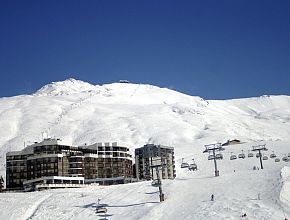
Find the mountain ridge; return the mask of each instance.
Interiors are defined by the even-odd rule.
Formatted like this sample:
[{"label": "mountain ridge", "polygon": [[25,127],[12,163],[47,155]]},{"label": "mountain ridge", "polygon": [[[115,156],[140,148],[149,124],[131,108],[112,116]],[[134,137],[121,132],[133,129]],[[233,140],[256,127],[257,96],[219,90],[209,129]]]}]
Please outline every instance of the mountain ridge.
[{"label": "mountain ridge", "polygon": [[125,83],[118,83],[99,85],[93,85],[76,79],[69,79],[64,81],[52,83],[44,86],[32,95],[23,95],[0,99],[0,127],[3,128],[0,139],[0,164],[4,163],[6,151],[23,149],[24,142],[29,145],[29,141],[41,141],[41,132],[46,132],[50,135],[69,141],[75,145],[87,143],[116,141],[130,144],[132,150],[146,143],[154,143],[175,146],[178,155],[186,154],[187,150],[183,151],[183,146],[196,146],[193,151],[198,149],[205,144],[213,142],[223,142],[229,139],[239,139],[243,141],[270,140],[288,140],[290,136],[290,96],[265,96],[243,99],[221,100],[205,100],[197,96],[191,96],[165,88],[149,85]]}]

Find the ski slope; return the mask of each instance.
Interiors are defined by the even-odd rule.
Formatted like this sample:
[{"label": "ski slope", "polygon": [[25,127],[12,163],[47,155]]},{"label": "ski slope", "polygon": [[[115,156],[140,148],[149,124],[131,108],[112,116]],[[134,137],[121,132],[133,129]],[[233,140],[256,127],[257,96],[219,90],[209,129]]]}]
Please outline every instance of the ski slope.
[{"label": "ski slope", "polygon": [[[50,135],[67,141],[75,145],[91,144],[97,142],[116,142],[127,143],[133,153],[134,149],[148,143],[162,144],[175,147],[177,178],[173,181],[164,181],[165,203],[158,203],[157,189],[151,186],[150,181],[119,186],[101,187],[96,186],[83,189],[69,189],[27,193],[6,193],[0,195],[0,219],[104,219],[104,216],[96,216],[94,209],[97,198],[102,198],[102,203],[107,204],[109,219],[239,219],[245,211],[250,219],[283,219],[284,212],[289,215],[290,172],[285,162],[276,163],[271,160],[265,161],[265,170],[252,171],[253,166],[259,165],[256,158],[232,161],[228,160],[232,151],[237,154],[243,149],[246,153],[255,144],[266,143],[269,151],[274,150],[280,157],[284,154],[290,153],[290,96],[264,96],[251,98],[230,100],[205,100],[200,97],[186,95],[166,88],[160,88],[152,85],[115,83],[102,85],[94,85],[74,79],[69,79],[61,82],[54,82],[44,86],[33,94],[0,98],[0,125],[1,129],[0,144],[0,175],[5,175],[5,155],[8,151],[19,150],[35,141],[42,141],[41,133],[46,132]],[[225,159],[218,162],[221,177],[213,177],[213,162],[207,160],[207,155],[202,153],[205,144],[228,141],[233,139],[240,139],[245,144],[230,146],[223,152]],[[191,172],[179,168],[182,157],[190,163],[193,156],[200,170]],[[215,195],[215,202],[209,201],[211,193]]]},{"label": "ski slope", "polygon": [[[190,154],[184,159],[189,160],[195,156],[198,167],[198,171],[189,171],[178,167],[178,177],[174,180],[163,180],[163,190],[165,194],[165,199],[164,203],[159,203],[158,189],[151,186],[150,181],[122,185],[108,186],[92,186],[81,189],[63,189],[24,193],[7,193],[1,194],[0,201],[0,219],[101,219],[105,219],[105,214],[95,214],[96,200],[101,198],[101,203],[107,207],[107,219],[161,219],[165,220],[186,219],[202,220],[211,219],[284,219],[285,216],[290,217],[290,171],[289,162],[274,163],[274,158],[264,161],[264,170],[253,170],[253,166],[259,166],[259,161],[256,157],[229,161],[230,152],[237,154],[242,150],[246,151],[256,144],[262,144],[257,142],[226,147],[223,160],[218,161],[219,177],[214,177],[213,162],[206,159],[208,155],[201,152],[197,154]],[[279,157],[289,150],[289,142],[276,141],[274,142],[266,142],[266,146],[269,148],[268,155],[273,149]],[[214,201],[209,201],[212,193],[215,197]],[[240,218],[243,213],[247,213],[247,218]]]}]

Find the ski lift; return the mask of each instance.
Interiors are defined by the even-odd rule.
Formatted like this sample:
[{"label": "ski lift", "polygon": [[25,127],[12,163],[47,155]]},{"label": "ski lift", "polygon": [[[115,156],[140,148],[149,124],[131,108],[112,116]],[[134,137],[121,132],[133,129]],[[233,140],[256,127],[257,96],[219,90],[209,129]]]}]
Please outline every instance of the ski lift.
[{"label": "ski lift", "polygon": [[237,159],[237,156],[232,154],[234,152],[231,152],[230,160],[234,160]]},{"label": "ski lift", "polygon": [[159,179],[154,179],[151,184],[153,187],[159,187],[161,185]]},{"label": "ski lift", "polygon": [[197,166],[194,162],[193,164],[190,164],[188,169],[193,171],[196,170],[197,170]]},{"label": "ski lift", "polygon": [[213,155],[209,155],[208,158],[208,160],[213,160],[214,158],[214,156]]},{"label": "ski lift", "polygon": [[181,168],[188,168],[189,166],[189,164],[185,162],[184,161],[181,165]]},{"label": "ski lift", "polygon": [[181,168],[188,168],[189,166],[190,165],[186,162],[184,162],[184,158],[182,158]]},{"label": "ski lift", "polygon": [[104,207],[96,207],[96,213],[106,213],[107,211],[108,210]]},{"label": "ski lift", "polygon": [[238,158],[244,159],[245,157],[245,155],[242,149],[242,153],[238,155]]},{"label": "ski lift", "polygon": [[96,207],[96,213],[106,213],[107,211],[108,210],[104,207]]},{"label": "ski lift", "polygon": [[253,157],[255,155],[253,153],[249,152],[248,154],[248,158]]},{"label": "ski lift", "polygon": [[285,162],[288,162],[289,160],[287,156],[285,156],[281,159]]},{"label": "ski lift", "polygon": [[245,158],[245,154],[240,154],[239,153],[238,158],[244,159]]},{"label": "ski lift", "polygon": [[222,160],[223,159],[223,155],[221,153],[217,153],[216,155],[216,159],[218,159]]},{"label": "ski lift", "polygon": [[271,155],[270,153],[270,158],[276,158],[276,155],[273,150]]},{"label": "ski lift", "polygon": [[107,211],[107,210],[104,206],[100,204],[100,199],[98,199],[98,202],[96,208],[96,213],[106,213]]},{"label": "ski lift", "polygon": [[256,159],[257,158],[261,157],[261,153],[257,153],[256,155]]},{"label": "ski lift", "polygon": [[238,158],[237,157],[236,155],[231,155],[230,158],[230,160],[234,160]]},{"label": "ski lift", "polygon": [[193,160],[193,163],[189,165],[189,168],[188,169],[193,171],[196,170],[197,170],[197,166],[194,160],[195,159],[191,159]]},{"label": "ski lift", "polygon": [[275,158],[275,162],[280,162],[280,159],[279,158]]},{"label": "ski lift", "polygon": [[264,160],[268,160],[268,156],[265,155],[261,158]]}]

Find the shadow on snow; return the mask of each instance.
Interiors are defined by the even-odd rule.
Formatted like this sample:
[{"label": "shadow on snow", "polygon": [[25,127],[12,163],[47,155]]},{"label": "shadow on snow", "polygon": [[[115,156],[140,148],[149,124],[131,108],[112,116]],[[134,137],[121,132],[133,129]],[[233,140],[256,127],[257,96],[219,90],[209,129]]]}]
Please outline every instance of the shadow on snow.
[{"label": "shadow on snow", "polygon": [[[128,207],[141,205],[150,204],[157,204],[160,202],[145,202],[141,203],[130,204],[120,205],[112,205],[104,204],[100,204],[99,207],[108,207],[117,208]],[[89,204],[88,204],[80,206],[76,206],[76,207],[85,208],[95,208],[97,207],[96,203],[91,203]]]}]

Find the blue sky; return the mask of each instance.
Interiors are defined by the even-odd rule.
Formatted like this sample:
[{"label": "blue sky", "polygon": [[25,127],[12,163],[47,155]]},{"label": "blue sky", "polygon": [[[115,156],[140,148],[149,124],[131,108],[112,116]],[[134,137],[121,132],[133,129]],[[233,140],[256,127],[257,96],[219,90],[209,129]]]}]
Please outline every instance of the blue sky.
[{"label": "blue sky", "polygon": [[190,0],[186,1],[156,0],[133,1],[89,0],[82,1],[66,0],[34,1],[0,0],[0,97],[22,94],[30,94],[49,82],[63,80],[71,77],[95,84],[111,83],[123,78],[135,83],[146,83],[174,89],[187,94],[200,96],[207,99],[223,99],[281,94],[290,95],[290,1],[276,0]]}]

